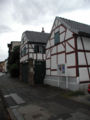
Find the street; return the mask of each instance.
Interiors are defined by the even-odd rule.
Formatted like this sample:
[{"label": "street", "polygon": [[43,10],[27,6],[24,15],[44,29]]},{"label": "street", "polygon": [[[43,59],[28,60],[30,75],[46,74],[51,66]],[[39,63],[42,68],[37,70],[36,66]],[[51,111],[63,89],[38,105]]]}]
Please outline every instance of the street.
[{"label": "street", "polygon": [[[90,120],[90,105],[86,105],[79,102],[74,101],[70,99],[63,97],[60,93],[61,90],[53,87],[47,86],[31,86],[18,80],[19,79],[13,79],[8,76],[9,75],[5,75],[0,77],[0,87],[1,89],[6,102],[7,108],[10,108],[15,114],[19,114],[18,116],[23,119],[26,120]],[[16,99],[15,97],[16,95]],[[17,112],[18,110],[18,113]]]},{"label": "street", "polygon": [[[0,90],[0,120],[9,120],[8,117],[7,113],[5,109],[4,104],[2,98],[2,94]],[[0,76],[4,75],[4,73],[0,73]],[[1,88],[0,87],[0,89],[1,89]]]}]

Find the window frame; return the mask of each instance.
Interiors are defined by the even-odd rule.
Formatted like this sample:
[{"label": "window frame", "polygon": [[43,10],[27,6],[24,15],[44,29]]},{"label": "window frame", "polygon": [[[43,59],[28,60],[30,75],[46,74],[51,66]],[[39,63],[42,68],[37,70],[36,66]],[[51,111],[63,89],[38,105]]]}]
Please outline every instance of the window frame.
[{"label": "window frame", "polygon": [[60,44],[60,34],[58,30],[55,34],[54,32],[54,43],[56,46],[59,42]]}]

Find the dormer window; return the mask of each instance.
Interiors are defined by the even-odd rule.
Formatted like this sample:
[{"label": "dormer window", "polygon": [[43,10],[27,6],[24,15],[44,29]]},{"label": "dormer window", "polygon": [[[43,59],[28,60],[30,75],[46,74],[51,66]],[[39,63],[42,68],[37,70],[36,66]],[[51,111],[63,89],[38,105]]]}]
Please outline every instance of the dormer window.
[{"label": "dormer window", "polygon": [[56,32],[54,35],[54,41],[55,45],[59,43],[60,41],[60,36],[59,32]]}]

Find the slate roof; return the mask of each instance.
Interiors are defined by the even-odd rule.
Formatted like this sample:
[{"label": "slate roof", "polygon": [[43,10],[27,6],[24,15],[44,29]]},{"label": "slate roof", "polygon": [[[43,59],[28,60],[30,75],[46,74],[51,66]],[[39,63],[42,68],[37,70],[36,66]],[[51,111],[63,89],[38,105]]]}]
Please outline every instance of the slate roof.
[{"label": "slate roof", "polygon": [[38,32],[32,31],[26,31],[23,33],[25,33],[29,41],[33,43],[45,43],[46,44],[48,40],[49,34],[49,33]]},{"label": "slate roof", "polygon": [[81,23],[70,20],[64,18],[58,17],[56,18],[60,19],[61,23],[62,23],[69,29],[73,32],[77,34],[79,33],[88,34],[90,35],[90,25],[88,25]]}]

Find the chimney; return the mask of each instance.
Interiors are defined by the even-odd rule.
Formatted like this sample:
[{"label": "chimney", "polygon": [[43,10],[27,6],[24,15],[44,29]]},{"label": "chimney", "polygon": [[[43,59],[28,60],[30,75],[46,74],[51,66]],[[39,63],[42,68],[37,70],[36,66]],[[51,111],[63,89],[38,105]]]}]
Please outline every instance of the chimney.
[{"label": "chimney", "polygon": [[44,31],[44,27],[42,27],[42,33],[46,32]]}]

